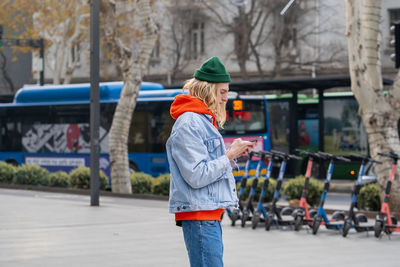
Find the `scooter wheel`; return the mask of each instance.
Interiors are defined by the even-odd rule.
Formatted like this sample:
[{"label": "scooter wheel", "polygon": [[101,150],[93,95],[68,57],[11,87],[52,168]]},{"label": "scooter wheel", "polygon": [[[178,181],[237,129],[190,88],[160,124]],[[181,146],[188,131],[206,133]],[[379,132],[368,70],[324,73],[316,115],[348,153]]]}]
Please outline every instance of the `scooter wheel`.
[{"label": "scooter wheel", "polygon": [[317,210],[313,209],[312,208],[309,212],[310,218],[312,218],[317,214]]},{"label": "scooter wheel", "polygon": [[383,223],[380,221],[376,221],[374,227],[375,237],[379,238],[383,229]]},{"label": "scooter wheel", "polygon": [[295,231],[299,231],[300,230],[303,223],[303,221],[302,217],[297,215],[294,220],[294,229]]},{"label": "scooter wheel", "polygon": [[313,220],[312,228],[314,236],[315,235],[316,235],[318,231],[321,221],[322,218],[320,217],[322,216],[316,215]]},{"label": "scooter wheel", "polygon": [[237,211],[233,211],[230,217],[230,218],[232,222],[231,221],[231,226],[235,226],[236,220],[238,219],[238,215],[239,215]]},{"label": "scooter wheel", "polygon": [[260,220],[260,215],[258,214],[254,214],[252,218],[252,229],[256,229],[257,226]]},{"label": "scooter wheel", "polygon": [[343,225],[342,232],[342,236],[345,237],[346,237],[350,229],[351,225],[351,223],[347,220],[345,220]]},{"label": "scooter wheel", "polygon": [[245,227],[246,222],[248,218],[248,212],[243,212],[243,214],[241,220],[241,227]]},{"label": "scooter wheel", "polygon": [[266,231],[269,231],[272,223],[272,218],[268,216],[265,221],[265,227]]}]

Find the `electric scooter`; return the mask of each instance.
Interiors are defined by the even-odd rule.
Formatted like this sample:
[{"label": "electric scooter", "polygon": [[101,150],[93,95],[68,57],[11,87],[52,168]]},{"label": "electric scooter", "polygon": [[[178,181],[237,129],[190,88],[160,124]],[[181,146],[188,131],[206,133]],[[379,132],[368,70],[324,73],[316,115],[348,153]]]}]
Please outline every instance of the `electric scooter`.
[{"label": "electric scooter", "polygon": [[366,164],[370,162],[373,163],[381,164],[381,162],[375,160],[369,157],[360,155],[351,154],[352,157],[356,158],[361,159],[361,164],[357,179],[352,192],[352,199],[348,215],[345,219],[342,230],[342,237],[346,237],[350,229],[354,227],[357,232],[366,232],[370,231],[374,231],[374,225],[366,225],[361,223],[367,223],[368,220],[365,214],[360,213],[356,215],[354,211],[356,204],[358,196],[362,187],[370,183],[376,182],[376,179],[367,181],[363,181],[363,177],[365,169]]},{"label": "electric scooter", "polygon": [[318,153],[302,150],[296,149],[296,152],[306,155],[308,158],[307,167],[305,177],[305,181],[302,192],[299,205],[294,211],[292,215],[293,215],[294,219],[294,230],[299,231],[302,225],[307,225],[311,226],[312,224],[313,218],[317,212],[314,208],[309,211],[307,201],[307,197],[309,181],[311,176],[312,168],[314,160],[322,157]]},{"label": "electric scooter", "polygon": [[265,163],[264,163],[266,155],[266,154],[261,151],[259,152],[254,152],[254,156],[258,157],[260,158],[257,165],[256,170],[255,176],[251,187],[247,203],[247,205],[243,208],[241,220],[241,226],[244,228],[247,220],[251,220],[253,218],[249,215],[254,215],[254,208],[253,203],[254,197],[261,171],[262,168],[264,168]]},{"label": "electric scooter", "polygon": [[[265,154],[269,159],[266,176],[263,184],[256,210],[255,211],[252,218],[252,229],[256,229],[257,226],[260,221],[266,222],[265,221],[268,215],[268,211],[266,207],[265,208],[263,204],[265,200],[268,188],[274,162],[279,161],[280,161],[280,159],[270,152],[264,152]],[[263,218],[260,218],[262,214]]]},{"label": "electric scooter", "polygon": [[276,204],[279,199],[279,195],[283,180],[283,178],[286,168],[287,162],[291,159],[302,159],[299,157],[294,155],[290,155],[282,152],[276,151],[270,151],[275,155],[282,159],[279,175],[273,197],[272,204],[265,220],[265,228],[268,232],[272,224],[276,224],[277,226],[282,225],[293,225],[294,221],[292,218],[289,221],[282,216],[287,216],[292,215],[293,210],[289,206],[282,209],[278,208]]},{"label": "electric scooter", "polygon": [[329,190],[332,175],[334,167],[334,161],[341,161],[350,162],[350,160],[346,158],[340,156],[336,156],[331,154],[322,152],[317,152],[324,160],[328,160],[330,161],[327,173],[323,191],[317,213],[313,218],[312,227],[312,231],[314,235],[316,235],[321,224],[325,225],[327,229],[336,230],[340,230],[344,224],[340,223],[333,223],[335,222],[344,221],[345,216],[343,211],[337,211],[333,213],[331,221],[329,220],[326,213],[324,209],[324,204],[326,199],[327,193]]},{"label": "electric scooter", "polygon": [[384,202],[382,204],[380,212],[377,215],[374,228],[375,233],[375,237],[379,238],[383,230],[389,237],[392,232],[400,232],[400,226],[397,225],[397,219],[393,216],[391,216],[389,207],[388,203],[389,203],[391,187],[394,178],[396,173],[397,167],[397,162],[400,158],[397,154],[392,152],[389,154],[379,153],[377,154],[384,157],[388,157],[392,159],[392,169],[386,186]]},{"label": "electric scooter", "polygon": [[228,215],[231,220],[231,226],[235,226],[236,221],[241,218],[241,213],[243,210],[243,201],[245,189],[247,182],[248,174],[250,167],[250,163],[252,158],[254,154],[254,152],[250,152],[247,160],[245,166],[243,177],[242,176],[239,192],[239,200],[238,207],[234,209],[231,211],[230,209],[226,209]]}]

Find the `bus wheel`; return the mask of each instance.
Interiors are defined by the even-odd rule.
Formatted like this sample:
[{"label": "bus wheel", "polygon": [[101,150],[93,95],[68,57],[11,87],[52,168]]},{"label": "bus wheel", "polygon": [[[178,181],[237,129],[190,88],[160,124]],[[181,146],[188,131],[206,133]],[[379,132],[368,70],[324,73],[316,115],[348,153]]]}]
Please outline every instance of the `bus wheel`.
[{"label": "bus wheel", "polygon": [[137,172],[140,172],[140,170],[137,164],[133,161],[129,161],[129,170],[130,174]]},{"label": "bus wheel", "polygon": [[5,160],[5,162],[16,167],[20,165],[19,164],[17,160],[13,158],[9,158]]}]

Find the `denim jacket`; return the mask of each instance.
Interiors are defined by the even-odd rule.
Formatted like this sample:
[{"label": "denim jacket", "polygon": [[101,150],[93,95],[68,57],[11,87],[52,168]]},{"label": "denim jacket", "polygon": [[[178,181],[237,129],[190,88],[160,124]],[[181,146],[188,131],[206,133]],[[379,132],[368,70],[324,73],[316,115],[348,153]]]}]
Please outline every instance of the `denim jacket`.
[{"label": "denim jacket", "polygon": [[222,209],[233,206],[237,206],[238,201],[235,183],[230,163],[227,157],[224,142],[222,136],[212,124],[212,117],[209,115],[190,112],[186,112],[179,116],[174,125],[170,136],[166,144],[167,154],[171,172],[169,206],[169,212],[173,213],[186,211],[209,210]]}]

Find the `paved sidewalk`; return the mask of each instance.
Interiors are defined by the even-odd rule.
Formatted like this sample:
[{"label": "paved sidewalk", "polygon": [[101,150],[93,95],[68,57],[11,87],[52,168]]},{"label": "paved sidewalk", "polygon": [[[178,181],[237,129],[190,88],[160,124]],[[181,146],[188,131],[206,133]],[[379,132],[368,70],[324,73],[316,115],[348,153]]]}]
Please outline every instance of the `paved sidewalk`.
[{"label": "paved sidewalk", "polygon": [[[90,200],[88,196],[22,190],[0,189],[0,266],[89,266],[172,266],[176,267],[189,266],[180,228],[174,225],[172,215],[168,214],[166,201],[101,197],[99,207],[89,207]],[[253,231],[250,226],[243,229],[239,226],[232,227],[226,215],[222,223],[225,248],[224,261],[226,267],[245,266],[365,266],[400,266],[400,256],[398,252],[400,245],[400,233],[393,234],[390,240],[385,236],[378,240],[371,234],[350,232],[347,238],[343,238],[339,233],[321,228],[316,236],[305,230],[297,232],[287,229],[279,230],[274,228],[267,233],[262,226]]]}]

